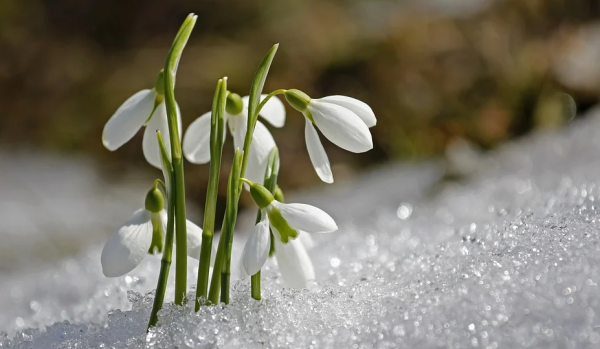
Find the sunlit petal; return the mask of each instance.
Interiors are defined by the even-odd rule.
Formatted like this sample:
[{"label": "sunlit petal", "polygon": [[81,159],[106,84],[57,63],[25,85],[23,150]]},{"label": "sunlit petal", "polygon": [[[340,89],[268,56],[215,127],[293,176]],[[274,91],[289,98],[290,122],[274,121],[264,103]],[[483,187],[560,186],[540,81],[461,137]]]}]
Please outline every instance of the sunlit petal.
[{"label": "sunlit petal", "polygon": [[242,256],[242,261],[245,272],[249,275],[253,275],[260,271],[268,257],[270,246],[270,237],[268,216],[265,212],[261,212],[261,220],[255,226],[246,243]]},{"label": "sunlit petal", "polygon": [[284,281],[289,287],[296,288],[303,288],[307,286],[308,281],[315,279],[315,274],[312,262],[304,246],[298,239],[292,240],[285,244],[278,239],[275,239],[275,252],[277,263]]},{"label": "sunlit petal", "polygon": [[357,115],[348,109],[335,104],[319,102],[318,100],[312,100],[308,107],[316,125],[321,131],[325,137],[338,146],[346,150],[356,153],[360,153],[365,152],[373,148],[372,138],[368,127]]},{"label": "sunlit petal", "polygon": [[254,132],[253,139],[248,157],[248,161],[246,170],[245,177],[253,182],[259,183],[263,184],[270,151],[275,147],[275,142],[269,130],[259,121],[257,121]]},{"label": "sunlit petal", "polygon": [[202,238],[202,230],[199,226],[192,222],[186,219],[187,248],[188,256],[199,260]]},{"label": "sunlit petal", "polygon": [[[280,99],[273,95],[269,100],[263,107],[259,114],[262,117],[273,126],[278,128],[283,127],[285,123],[286,115],[285,107],[283,103]],[[249,95],[242,98],[245,107],[248,108],[249,99]],[[265,99],[267,95],[263,94],[260,99],[261,103]]]},{"label": "sunlit petal", "polygon": [[110,236],[102,251],[101,258],[102,269],[105,276],[110,277],[116,277],[121,276],[133,270],[142,260],[148,252],[152,242],[152,226],[150,213],[144,209],[140,209],[134,213],[133,217]]},{"label": "sunlit petal", "polygon": [[310,159],[317,174],[322,181],[328,183],[333,183],[334,181],[328,157],[325,151],[317,133],[311,121],[306,117],[305,134],[305,140]]},{"label": "sunlit petal", "polygon": [[300,230],[310,233],[329,233],[337,230],[338,228],[333,218],[324,211],[316,207],[310,205],[297,203],[281,203],[277,201],[273,201],[271,205],[279,210],[282,216],[293,229]]},{"label": "sunlit petal", "polygon": [[210,143],[211,121],[211,112],[207,112],[191,123],[185,133],[182,146],[184,155],[188,161],[197,164],[202,164],[210,162]]},{"label": "sunlit petal", "polygon": [[105,125],[103,132],[102,139],[104,146],[108,149],[112,151],[116,150],[132,138],[144,124],[150,115],[154,106],[154,101],[156,94],[153,89],[146,89],[136,93],[123,103],[108,121]]},{"label": "sunlit petal", "polygon": [[316,246],[316,244],[313,239],[311,235],[305,232],[300,230],[299,232],[298,230],[298,238],[302,243],[307,250],[310,250]]},{"label": "sunlit petal", "polygon": [[[157,168],[162,169],[161,160],[156,131],[160,130],[168,154],[171,154],[171,148],[169,128],[165,104],[163,101],[157,108],[154,113],[154,114],[146,126],[144,133],[142,146],[144,155],[149,164]],[[181,130],[181,121],[179,109],[177,106],[177,113],[179,130]]]},{"label": "sunlit petal", "polygon": [[330,96],[318,99],[323,102],[336,104],[350,110],[360,117],[363,121],[368,127],[372,127],[376,125],[377,120],[370,106],[363,102],[357,99],[351,97],[338,95]]}]

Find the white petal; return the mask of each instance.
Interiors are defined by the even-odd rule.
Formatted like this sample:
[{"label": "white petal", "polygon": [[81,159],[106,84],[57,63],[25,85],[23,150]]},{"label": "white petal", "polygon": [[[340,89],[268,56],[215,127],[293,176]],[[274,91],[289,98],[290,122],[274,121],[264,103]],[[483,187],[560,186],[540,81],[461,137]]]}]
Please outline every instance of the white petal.
[{"label": "white petal", "polygon": [[354,113],[348,109],[332,103],[324,103],[314,99],[309,105],[308,109],[311,113],[316,125],[321,131],[325,137],[338,146],[346,150],[356,153],[360,153],[365,152],[373,148],[372,139],[369,129],[365,123]]},{"label": "white petal", "polygon": [[259,121],[257,121],[254,132],[253,139],[250,149],[246,171],[244,177],[254,182],[263,184],[266,168],[268,164],[268,159],[270,151],[275,147],[275,142],[269,130]]},{"label": "white petal", "polygon": [[207,112],[192,122],[186,131],[182,144],[183,152],[187,160],[196,164],[202,164],[210,162],[210,143],[211,121],[211,112]]},{"label": "white petal", "polygon": [[186,222],[187,244],[187,250],[188,256],[199,260],[201,247],[202,237],[202,229],[194,223],[188,220]]},{"label": "white petal", "polygon": [[136,93],[123,103],[107,122],[104,128],[102,138],[103,143],[106,148],[112,151],[116,150],[132,138],[143,125],[149,117],[152,111],[156,94],[153,89],[146,89]]},{"label": "white petal", "polygon": [[[273,95],[269,100],[264,106],[259,114],[261,116],[268,122],[273,126],[278,128],[283,127],[285,123],[286,115],[285,107],[283,103],[280,99]],[[245,107],[248,108],[249,99],[249,95],[242,98]],[[263,94],[260,99],[261,103],[265,99],[267,95]]]},{"label": "white petal", "polygon": [[310,205],[297,203],[281,203],[275,200],[270,204],[274,207],[278,209],[283,217],[293,229],[300,230],[310,233],[329,233],[337,230],[338,228],[333,218],[324,211],[316,207]]},{"label": "white petal", "polygon": [[305,140],[310,159],[316,172],[321,180],[326,183],[333,183],[334,181],[328,157],[325,151],[317,133],[311,121],[306,117],[305,134]]},{"label": "white petal", "polygon": [[228,125],[234,141],[234,149],[238,148],[243,149],[245,138],[246,131],[247,127],[247,115],[244,111],[243,113],[236,115],[228,115]]},{"label": "white petal", "polygon": [[310,250],[316,246],[316,244],[313,239],[311,235],[303,231],[298,231],[299,236],[298,237],[298,238],[302,243],[307,250]]},{"label": "white petal", "polygon": [[283,280],[289,287],[296,288],[305,288],[309,280],[315,280],[315,275],[314,268],[311,260],[306,250],[299,239],[291,240],[286,244],[284,244],[278,239],[275,240],[275,252],[277,261]]},{"label": "white petal", "polygon": [[[165,104],[164,102],[158,106],[149,122],[148,123],[144,132],[143,141],[143,152],[148,163],[157,168],[161,169],[162,167],[161,160],[156,131],[160,129],[168,155],[171,153],[170,135]],[[179,109],[177,106],[178,127],[181,131],[181,119]]]},{"label": "white petal", "polygon": [[249,275],[253,275],[260,271],[268,258],[270,246],[270,237],[268,216],[265,212],[261,212],[262,218],[255,226],[245,246],[242,256],[242,261],[245,272]]},{"label": "white petal", "polygon": [[152,226],[150,213],[144,209],[140,209],[134,213],[133,217],[110,236],[102,251],[101,258],[102,269],[105,276],[110,277],[116,277],[124,275],[134,269],[142,260],[148,252],[152,241]]},{"label": "white petal", "polygon": [[338,95],[330,96],[318,99],[319,101],[324,102],[335,104],[341,106],[350,110],[359,116],[368,127],[372,127],[376,125],[377,120],[370,106],[363,102],[357,99],[350,97]]}]

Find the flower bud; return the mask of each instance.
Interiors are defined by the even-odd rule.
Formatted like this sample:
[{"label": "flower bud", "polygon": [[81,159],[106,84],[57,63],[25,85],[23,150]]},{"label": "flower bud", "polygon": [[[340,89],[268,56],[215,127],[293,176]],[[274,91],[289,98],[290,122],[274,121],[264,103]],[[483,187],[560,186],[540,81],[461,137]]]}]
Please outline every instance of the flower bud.
[{"label": "flower bud", "polygon": [[154,88],[158,95],[164,96],[164,71],[165,70],[161,69],[157,77]]},{"label": "flower bud", "polygon": [[280,202],[284,202],[285,200],[284,195],[282,189],[278,186],[277,185],[273,194],[273,195],[275,199],[276,200]]},{"label": "flower bud", "polygon": [[271,204],[274,200],[273,196],[268,189],[261,185],[250,181],[246,179],[241,179],[249,185],[250,189],[250,193],[253,199],[257,206],[261,209],[265,208]]},{"label": "flower bud", "polygon": [[228,114],[232,115],[236,115],[240,114],[243,110],[243,103],[242,99],[239,94],[234,93],[230,93],[227,95],[226,106],[226,110]]},{"label": "flower bud", "polygon": [[157,213],[161,211],[164,207],[164,198],[161,192],[158,188],[154,187],[147,193],[145,200],[145,209],[150,212]]},{"label": "flower bud", "polygon": [[285,97],[289,104],[294,108],[300,112],[304,113],[311,101],[311,99],[308,95],[301,91],[296,89],[285,90]]}]

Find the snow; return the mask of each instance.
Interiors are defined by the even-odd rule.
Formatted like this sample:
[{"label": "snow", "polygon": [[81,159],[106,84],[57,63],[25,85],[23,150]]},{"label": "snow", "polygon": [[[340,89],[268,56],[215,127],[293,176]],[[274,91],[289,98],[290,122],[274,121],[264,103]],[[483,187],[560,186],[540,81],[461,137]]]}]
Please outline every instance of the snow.
[{"label": "snow", "polygon": [[[290,196],[290,200],[317,204],[333,215],[341,229],[336,233],[313,236],[317,244],[311,251],[318,279],[306,290],[293,290],[283,287],[274,260],[269,260],[263,275],[263,301],[251,300],[248,280],[234,282],[231,304],[202,308],[200,312],[167,304],[161,313],[159,326],[145,333],[159,261],[151,256],[128,276],[116,279],[103,278],[98,261],[101,243],[60,262],[0,275],[0,332],[0,347],[23,348],[421,348],[594,348],[600,346],[600,319],[595,316],[600,309],[600,209],[598,205],[600,164],[600,110],[595,110],[558,132],[536,134],[505,146],[486,157],[466,181],[437,185],[441,173],[439,164],[394,165],[374,171],[357,180]],[[190,281],[195,280],[193,259],[189,259]],[[235,241],[244,242],[242,233]]]}]

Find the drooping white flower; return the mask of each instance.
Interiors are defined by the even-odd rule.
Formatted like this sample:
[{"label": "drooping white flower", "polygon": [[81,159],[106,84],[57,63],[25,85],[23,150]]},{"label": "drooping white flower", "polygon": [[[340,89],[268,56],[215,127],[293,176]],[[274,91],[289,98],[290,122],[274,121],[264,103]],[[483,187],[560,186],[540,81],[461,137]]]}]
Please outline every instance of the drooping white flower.
[{"label": "drooping white flower", "polygon": [[288,102],[305,116],[305,139],[310,158],[315,170],[322,181],[329,183],[334,182],[328,157],[319,138],[315,125],[322,132],[325,137],[338,146],[350,152],[359,153],[365,152],[373,148],[372,138],[369,128],[376,125],[377,120],[372,110],[366,103],[347,96],[330,96],[318,99],[312,99],[302,91],[296,90],[286,90],[285,95]]},{"label": "drooping white flower", "polygon": [[[211,112],[207,112],[194,121],[188,128],[183,139],[183,152],[187,160],[193,163],[201,164],[210,162],[210,134]],[[262,182],[266,168],[269,153],[274,146],[275,142],[270,132],[262,122],[257,121],[254,132],[249,154],[245,176],[253,181]],[[228,94],[226,107],[225,120],[233,137],[234,148],[243,148],[247,126],[249,97],[241,97],[233,92]],[[265,105],[259,115],[274,127],[282,127],[285,122],[285,108],[282,102],[276,97],[272,97]],[[261,95],[261,101],[267,96]]]},{"label": "drooping white flower", "polygon": [[[156,188],[148,192],[145,208],[135,211],[131,219],[114,231],[105,244],[101,254],[101,264],[104,275],[108,277],[118,277],[128,273],[140,264],[146,254],[153,254],[161,252],[164,245],[164,234],[167,224],[167,214],[160,199],[156,200],[157,195]],[[202,229],[192,222],[188,220],[186,224],[188,251],[188,256],[199,259],[202,234]],[[154,195],[149,205],[148,196]]]},{"label": "drooping white flower", "polygon": [[305,287],[308,281],[315,279],[314,268],[301,237],[307,233],[329,233],[337,230],[337,226],[332,217],[319,208],[310,205],[295,203],[287,204],[276,201],[264,187],[255,183],[248,183],[250,187],[250,192],[254,200],[261,210],[261,219],[254,228],[246,244],[242,257],[242,262],[245,273],[249,275],[254,275],[262,268],[268,257],[270,246],[270,228],[273,233],[275,240],[275,253],[282,277],[287,285],[294,288],[300,288]]},{"label": "drooping white flower", "polygon": [[[146,159],[152,166],[159,168],[161,160],[159,155],[157,139],[155,134],[156,130],[160,130],[163,135],[166,148],[170,153],[170,147],[169,132],[166,109],[163,94],[159,92],[162,87],[162,71],[157,81],[157,87],[150,89],[145,89],[136,93],[124,102],[111,117],[105,125],[102,137],[103,144],[108,150],[113,151],[119,148],[126,143],[144,126],[146,127],[143,137],[143,152]],[[181,130],[181,119],[178,105],[177,108],[178,128]],[[179,135],[181,138],[181,131]]]}]

